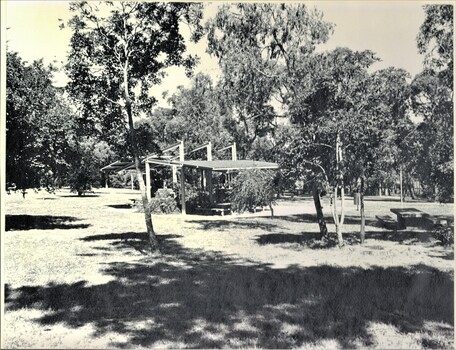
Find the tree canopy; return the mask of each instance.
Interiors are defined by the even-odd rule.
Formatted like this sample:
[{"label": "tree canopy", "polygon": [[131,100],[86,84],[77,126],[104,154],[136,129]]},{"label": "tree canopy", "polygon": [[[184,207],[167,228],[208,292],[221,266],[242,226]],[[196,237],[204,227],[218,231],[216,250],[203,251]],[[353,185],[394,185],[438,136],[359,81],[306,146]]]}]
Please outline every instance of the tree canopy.
[{"label": "tree canopy", "polygon": [[277,111],[274,107],[273,98],[283,101],[284,71],[293,70],[297,63],[314,51],[315,45],[326,41],[332,29],[332,25],[323,21],[321,12],[308,9],[304,4],[255,4],[235,4],[222,6],[215,17],[208,25],[209,52],[219,58],[222,75],[220,85],[225,93],[223,101],[228,119],[231,120],[230,129],[245,156],[250,150],[254,141],[259,137],[264,136],[273,130]]},{"label": "tree canopy", "polygon": [[52,67],[45,67],[41,61],[36,61],[31,64],[24,63],[17,53],[7,51],[6,84],[6,181],[23,188],[40,186],[40,180],[44,179],[46,174],[52,173],[54,179],[64,177],[67,164],[65,153],[68,146],[68,130],[72,130],[74,114],[61,91],[52,85]]},{"label": "tree canopy", "polygon": [[417,36],[417,43],[420,54],[424,54],[424,66],[429,72],[438,74],[450,89],[453,85],[453,40],[454,36],[453,9],[453,5],[432,4],[423,6],[425,14],[425,19]]}]

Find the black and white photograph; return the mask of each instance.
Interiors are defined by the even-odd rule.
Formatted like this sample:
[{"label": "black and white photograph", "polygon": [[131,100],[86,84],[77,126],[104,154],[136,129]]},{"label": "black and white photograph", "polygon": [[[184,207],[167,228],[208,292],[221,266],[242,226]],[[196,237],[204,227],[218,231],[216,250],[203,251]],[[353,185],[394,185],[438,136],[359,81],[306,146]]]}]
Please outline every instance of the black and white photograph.
[{"label": "black and white photograph", "polygon": [[454,162],[453,2],[419,1],[330,1],[240,2],[1,0],[1,123],[0,127],[1,237],[1,349],[454,349]]}]

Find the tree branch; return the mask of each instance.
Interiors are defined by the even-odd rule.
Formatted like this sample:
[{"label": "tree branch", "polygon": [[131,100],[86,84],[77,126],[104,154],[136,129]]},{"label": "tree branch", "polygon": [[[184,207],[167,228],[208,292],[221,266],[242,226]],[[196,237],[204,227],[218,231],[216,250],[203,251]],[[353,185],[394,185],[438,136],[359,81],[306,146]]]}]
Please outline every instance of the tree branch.
[{"label": "tree branch", "polygon": [[270,79],[278,77],[278,75],[270,75],[262,71],[256,67],[253,67],[253,69],[257,71],[259,73]]},{"label": "tree branch", "polygon": [[329,182],[328,177],[326,172],[324,168],[319,164],[311,161],[303,160],[301,161],[304,163],[306,163],[317,167],[322,171],[324,176],[325,176],[325,180],[326,180],[328,184]]},{"label": "tree branch", "polygon": [[116,101],[113,100],[102,94],[100,94],[101,97],[114,104],[120,107],[124,107],[120,102]]}]

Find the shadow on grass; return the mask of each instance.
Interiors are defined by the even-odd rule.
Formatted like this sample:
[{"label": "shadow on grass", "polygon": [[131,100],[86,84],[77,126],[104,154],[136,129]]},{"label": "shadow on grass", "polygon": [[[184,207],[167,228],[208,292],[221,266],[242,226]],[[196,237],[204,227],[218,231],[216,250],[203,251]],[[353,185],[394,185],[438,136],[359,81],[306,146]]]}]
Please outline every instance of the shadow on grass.
[{"label": "shadow on grass", "polygon": [[392,230],[386,230],[382,232],[374,231],[366,231],[366,239],[373,238],[377,240],[391,241],[409,245],[425,243],[435,243],[436,241],[431,231],[419,230],[412,230],[402,230],[398,231]]},{"label": "shadow on grass", "polygon": [[79,229],[86,228],[92,226],[89,224],[72,224],[80,219],[74,217],[64,216],[55,216],[33,215],[5,215],[5,231],[18,230],[29,230],[36,229],[41,230],[64,229]]},{"label": "shadow on grass", "polygon": [[[113,233],[96,235],[92,235],[81,238],[78,240],[85,241],[113,240],[119,242],[119,240],[123,240],[122,241],[131,239],[132,240],[140,240],[143,245],[145,244],[143,240],[147,238],[147,232],[127,232],[125,233]],[[159,240],[164,240],[174,238],[178,238],[182,237],[181,235],[172,234],[168,235],[158,235]]]},{"label": "shadow on grass", "polygon": [[[326,237],[320,240],[320,234],[315,232],[304,232],[300,234],[277,233],[258,235],[256,239],[255,239],[259,245],[278,244],[278,245],[285,244],[294,244],[312,249],[327,249],[332,248],[338,245],[336,234],[330,234]],[[350,233],[343,235],[345,245],[354,245],[360,243],[359,234]]]},{"label": "shadow on grass", "polygon": [[331,236],[325,239],[321,240],[319,238],[319,233],[309,232],[310,233],[296,234],[279,233],[265,234],[257,236],[256,240],[259,245],[278,244],[296,244],[307,247],[311,249],[320,249],[331,248],[337,245],[336,240]]},{"label": "shadow on grass", "polygon": [[439,258],[445,260],[454,260],[454,254],[453,250],[445,252],[441,252],[434,254],[429,254],[430,257]]},{"label": "shadow on grass", "polygon": [[128,204],[113,204],[111,205],[107,205],[105,206],[110,207],[116,209],[131,209],[132,207],[132,205]]},{"label": "shadow on grass", "polygon": [[[275,216],[269,219],[273,220],[276,219],[290,222],[314,223],[318,225],[317,218],[316,220],[316,215],[312,214],[292,214],[294,215],[289,215]],[[345,216],[344,220],[344,224],[359,224],[360,226],[361,221],[360,217],[352,216]],[[366,218],[365,222],[366,226],[378,226],[378,220]],[[329,216],[325,216],[326,223],[333,223],[333,218]]]},{"label": "shadow on grass", "polygon": [[[110,240],[115,241],[110,244],[115,247],[119,246],[122,248],[128,247],[140,252],[141,254],[146,255],[150,252],[149,246],[144,242],[148,239],[147,232],[127,232],[125,233],[117,233],[94,235],[84,237],[79,239],[79,240],[88,242],[93,241],[106,240]],[[169,235],[161,235],[157,236],[159,242],[169,239],[183,237],[179,235],[171,234]],[[101,250],[110,251],[111,249],[104,247],[94,247],[93,249],[97,250]]]},{"label": "shadow on grass", "polygon": [[68,193],[68,192],[64,194],[57,194],[58,197],[69,198],[91,198],[100,197],[100,192],[85,192],[84,194],[80,195],[79,196],[76,192],[72,192]]},{"label": "shadow on grass", "polygon": [[[397,267],[364,269],[321,266],[304,268],[292,266],[278,270],[264,264],[246,264],[218,253],[184,248],[174,239],[161,236],[162,256],[157,258],[147,257],[135,262],[107,262],[104,273],[116,279],[102,285],[89,285],[83,281],[71,284],[53,284],[12,289],[7,287],[5,312],[25,308],[40,309],[44,315],[35,321],[45,326],[63,323],[69,327],[79,327],[90,323],[96,330],[94,337],[111,332],[128,337],[125,341],[109,344],[116,347],[155,346],[162,344],[183,344],[191,348],[257,347],[264,348],[290,348],[335,338],[343,348],[353,348],[356,341],[366,347],[374,343],[369,328],[370,322],[379,322],[395,326],[402,333],[423,331],[425,322],[444,322],[451,331],[453,327],[453,280],[449,274],[421,265],[409,269]],[[131,249],[123,238],[132,239],[132,233],[124,235],[92,236],[92,240],[118,237],[109,247],[120,255]],[[146,249],[146,243],[139,239],[135,240]]]},{"label": "shadow on grass", "polygon": [[263,222],[262,218],[257,219],[255,218],[249,218],[247,219],[231,219],[209,220],[192,220],[192,222],[199,224],[203,230],[209,230],[228,231],[231,229],[243,229],[247,230],[256,229],[266,231],[271,231],[274,229],[282,228],[279,225],[267,222]]},{"label": "shadow on grass", "polygon": [[98,194],[85,194],[81,196],[80,196],[76,194],[65,194],[63,195],[58,195],[59,197],[70,198],[81,198],[81,199],[85,198],[89,198],[100,197],[100,195]]},{"label": "shadow on grass", "polygon": [[[240,218],[213,220],[193,220],[191,221],[199,224],[203,230],[211,230],[228,231],[231,229],[256,229],[266,231],[273,231],[277,229],[285,229],[281,224],[280,226],[280,221],[299,223],[309,223],[318,225],[318,223],[315,215],[309,214],[293,214],[295,215],[270,216],[251,218]],[[360,218],[356,217],[346,216],[344,222],[347,224],[360,224]],[[380,226],[376,220],[366,219],[366,226]],[[326,222],[331,224],[333,219],[329,217],[326,217]],[[289,235],[292,241],[294,236],[298,235]]]}]

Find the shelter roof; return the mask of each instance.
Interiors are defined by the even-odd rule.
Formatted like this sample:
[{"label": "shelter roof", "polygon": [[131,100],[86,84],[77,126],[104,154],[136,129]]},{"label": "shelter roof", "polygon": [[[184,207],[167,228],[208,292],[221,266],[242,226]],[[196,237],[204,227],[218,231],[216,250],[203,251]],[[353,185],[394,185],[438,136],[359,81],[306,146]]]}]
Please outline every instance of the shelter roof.
[{"label": "shelter roof", "polygon": [[148,162],[156,164],[171,165],[176,165],[180,167],[184,166],[192,168],[207,169],[220,172],[232,171],[248,169],[276,169],[280,166],[276,163],[248,160],[215,160],[211,161],[201,160],[184,160],[186,161],[157,159],[149,158]]},{"label": "shelter roof", "polygon": [[[206,169],[218,172],[226,172],[249,169],[278,169],[279,165],[275,163],[261,161],[245,160],[215,160],[211,161],[201,160],[188,160],[182,161],[165,158],[146,158],[149,163],[161,165],[174,165],[180,167],[184,166],[189,168]],[[135,168],[134,163],[130,162],[117,161],[102,168],[101,171],[114,171],[131,170]],[[144,164],[145,160],[144,159],[140,167],[144,170]]]},{"label": "shelter roof", "polygon": [[220,160],[206,161],[197,160],[193,161],[180,161],[181,165],[189,167],[206,169],[210,169],[214,171],[227,171],[232,170],[255,169],[276,169],[279,167],[277,163],[265,162],[261,161],[245,160]]}]

